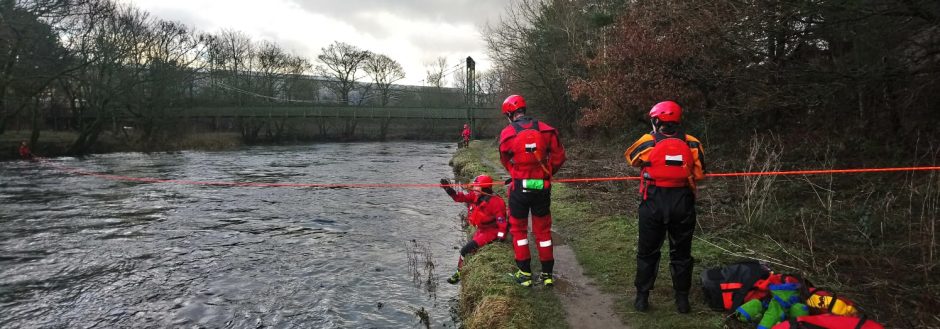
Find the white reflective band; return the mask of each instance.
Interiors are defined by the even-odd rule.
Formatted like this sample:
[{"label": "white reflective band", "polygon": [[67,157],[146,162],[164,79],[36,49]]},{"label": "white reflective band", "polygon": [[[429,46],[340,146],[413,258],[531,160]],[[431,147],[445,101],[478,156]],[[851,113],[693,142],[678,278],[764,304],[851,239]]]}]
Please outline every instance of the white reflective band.
[{"label": "white reflective band", "polygon": [[666,161],[683,161],[683,157],[680,153],[680,155],[666,155],[665,158]]},{"label": "white reflective band", "polygon": [[498,237],[503,237],[504,235],[504,233],[503,232],[499,232],[498,235]]},{"label": "white reflective band", "polygon": [[537,144],[536,143],[533,143],[529,144],[525,144],[525,148],[527,149],[536,148],[537,146]]},{"label": "white reflective band", "polygon": [[516,242],[518,246],[524,246],[528,245],[528,240],[526,239],[520,239],[522,240],[517,240]]},{"label": "white reflective band", "polygon": [[551,240],[548,240],[544,241],[540,241],[539,244],[540,247],[548,247],[552,245],[552,241]]}]

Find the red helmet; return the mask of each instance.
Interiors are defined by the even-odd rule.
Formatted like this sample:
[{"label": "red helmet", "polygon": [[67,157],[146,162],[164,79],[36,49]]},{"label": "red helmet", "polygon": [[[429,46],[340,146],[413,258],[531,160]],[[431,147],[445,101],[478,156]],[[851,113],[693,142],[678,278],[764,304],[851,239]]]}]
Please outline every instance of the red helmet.
[{"label": "red helmet", "polygon": [[474,186],[478,186],[482,188],[492,188],[493,184],[493,180],[490,176],[486,175],[478,175],[480,176],[475,177],[472,184]]},{"label": "red helmet", "polygon": [[649,113],[649,116],[654,119],[664,122],[680,122],[682,110],[680,106],[676,103],[672,101],[663,101],[653,106]]},{"label": "red helmet", "polygon": [[524,109],[526,106],[525,101],[523,97],[518,95],[511,95],[505,99],[502,105],[502,113],[507,115],[516,111],[520,109]]}]

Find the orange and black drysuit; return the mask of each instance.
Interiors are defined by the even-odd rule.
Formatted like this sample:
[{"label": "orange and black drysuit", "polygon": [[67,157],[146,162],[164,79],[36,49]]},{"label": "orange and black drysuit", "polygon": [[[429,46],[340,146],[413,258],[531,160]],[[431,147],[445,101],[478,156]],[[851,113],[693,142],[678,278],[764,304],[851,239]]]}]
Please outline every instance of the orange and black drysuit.
[{"label": "orange and black drysuit", "polygon": [[445,189],[454,201],[468,204],[468,210],[467,220],[469,224],[476,227],[477,229],[472,238],[460,251],[460,257],[458,261],[458,270],[462,267],[464,257],[473,253],[479,248],[495,240],[504,238],[507,223],[506,218],[506,206],[504,201],[500,195],[470,191],[466,193],[462,192],[457,192],[451,188],[445,186]]},{"label": "orange and black drysuit", "polygon": [[[648,293],[654,286],[661,256],[660,249],[668,232],[670,253],[670,268],[672,275],[674,291],[678,294],[687,294],[691,286],[693,262],[691,251],[692,240],[696,222],[695,199],[695,182],[704,178],[704,153],[701,143],[695,137],[679,132],[670,136],[655,132],[644,135],[625,151],[625,158],[631,166],[643,168],[644,178],[641,182],[641,194],[643,198],[638,208],[639,232],[637,254],[637,268],[635,283],[638,293]],[[658,185],[645,174],[650,165],[649,156],[658,142],[669,137],[684,140],[690,149],[692,157],[690,175],[685,182],[664,182]]]},{"label": "orange and black drysuit", "polygon": [[[500,160],[511,176],[511,184],[507,186],[509,195],[509,220],[517,266],[524,272],[531,273],[530,264],[531,257],[528,242],[528,218],[531,211],[533,229],[543,273],[552,274],[554,261],[552,244],[550,204],[551,190],[550,182],[553,175],[559,170],[566,160],[565,150],[559,140],[557,131],[547,124],[528,117],[520,117],[502,130],[499,140]],[[536,130],[539,137],[535,142],[531,138],[524,141],[520,137],[525,130]],[[524,154],[526,150],[539,150],[536,156]],[[536,189],[534,184],[525,185],[537,180],[540,186]]]}]

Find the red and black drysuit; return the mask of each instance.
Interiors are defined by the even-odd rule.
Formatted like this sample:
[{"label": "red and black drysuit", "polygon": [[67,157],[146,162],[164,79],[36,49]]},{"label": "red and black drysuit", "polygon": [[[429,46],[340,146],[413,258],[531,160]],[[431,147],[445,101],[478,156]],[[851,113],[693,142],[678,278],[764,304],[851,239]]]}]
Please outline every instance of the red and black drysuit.
[{"label": "red and black drysuit", "polygon": [[464,128],[461,134],[462,138],[463,141],[465,145],[468,145],[471,135],[471,131],[469,127],[465,128]]},{"label": "red and black drysuit", "polygon": [[[704,152],[698,138],[679,132],[670,136],[655,132],[644,135],[625,151],[626,161],[633,166],[643,168],[644,178],[641,182],[641,194],[643,198],[638,209],[638,223],[639,229],[635,285],[638,292],[643,293],[650,291],[654,286],[661,256],[660,250],[668,232],[670,251],[670,268],[675,292],[687,294],[691,286],[693,262],[691,251],[692,240],[696,222],[694,183],[704,177]],[[651,169],[650,156],[656,145],[667,138],[674,138],[684,141],[692,158],[684,160],[689,162],[688,177],[682,180],[672,181],[656,181],[647,176]],[[670,159],[666,155],[666,163]]]},{"label": "red and black drysuit", "polygon": [[[500,160],[511,176],[511,183],[508,187],[510,232],[514,240],[513,244],[517,266],[524,272],[531,273],[530,262],[531,258],[528,242],[528,218],[531,211],[533,229],[543,273],[552,273],[554,263],[551,230],[552,217],[550,212],[551,196],[550,179],[559,170],[566,160],[565,150],[559,140],[556,129],[543,122],[524,116],[515,120],[501,132],[499,140]],[[526,129],[533,129],[539,132],[540,140],[523,142],[518,136]],[[526,189],[523,180],[544,180],[544,186],[541,190]],[[533,155],[531,150],[537,150],[541,154]]]},{"label": "red and black drysuit", "polygon": [[20,157],[23,159],[31,159],[33,158],[33,154],[31,152],[30,148],[26,144],[22,144],[18,149]]},{"label": "red and black drysuit", "polygon": [[476,227],[477,229],[472,238],[460,251],[460,257],[458,261],[458,271],[462,266],[464,257],[468,256],[481,247],[493,241],[498,238],[502,238],[506,228],[506,206],[501,196],[494,194],[486,194],[479,192],[470,192],[466,193],[458,192],[449,187],[445,187],[445,191],[450,195],[453,200],[457,202],[466,203],[468,207],[468,213],[467,220],[469,224]]}]

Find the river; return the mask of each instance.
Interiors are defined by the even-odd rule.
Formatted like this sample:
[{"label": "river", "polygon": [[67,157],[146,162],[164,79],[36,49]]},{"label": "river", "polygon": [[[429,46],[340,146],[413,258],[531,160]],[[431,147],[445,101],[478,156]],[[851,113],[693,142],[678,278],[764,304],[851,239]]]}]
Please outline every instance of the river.
[{"label": "river", "polygon": [[[453,272],[459,247],[464,240],[457,214],[463,209],[438,188],[383,189],[225,187],[118,181],[72,174],[44,164],[20,161],[0,163],[0,328],[64,327],[345,328],[408,328],[421,326],[416,311],[426,309],[432,327],[455,327],[452,314],[458,290],[444,281]],[[250,147],[234,151],[161,154],[119,153],[88,157],[50,159],[57,165],[117,175],[200,181],[323,183],[434,183],[453,174],[448,162],[454,150],[451,143],[395,142],[387,143],[339,143],[292,146]]]}]

